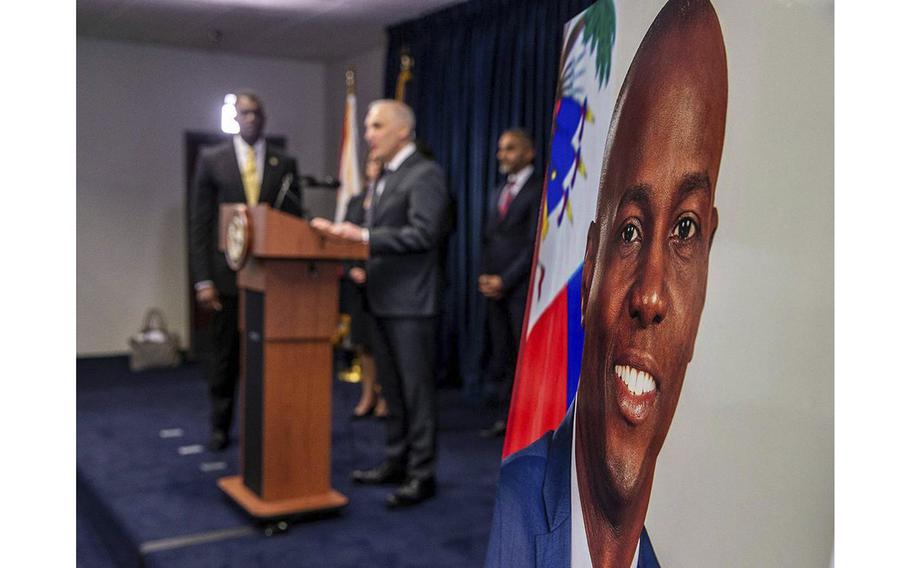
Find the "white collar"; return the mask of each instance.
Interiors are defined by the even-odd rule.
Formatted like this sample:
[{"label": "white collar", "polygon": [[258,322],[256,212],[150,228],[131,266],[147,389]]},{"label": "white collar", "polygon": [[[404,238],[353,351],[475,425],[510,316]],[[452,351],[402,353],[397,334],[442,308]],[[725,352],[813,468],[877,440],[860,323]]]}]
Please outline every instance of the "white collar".
[{"label": "white collar", "polygon": [[386,169],[390,171],[394,171],[398,169],[402,163],[416,151],[416,146],[414,142],[409,142],[400,150],[394,156],[385,166]]},{"label": "white collar", "polygon": [[533,173],[534,169],[533,164],[529,164],[516,173],[508,175],[506,182],[513,183],[512,192],[516,193],[523,188],[527,181]]},{"label": "white collar", "polygon": [[[573,529],[571,533],[571,568],[587,568],[592,566],[591,558],[584,526],[584,519],[581,504],[576,466],[575,439],[577,431],[576,422],[575,403],[573,402],[571,409],[573,416],[573,427],[571,463],[571,516]],[[641,542],[639,538],[630,568],[637,568]],[[580,530],[575,530],[577,526]]]},{"label": "white collar", "polygon": [[246,147],[252,147],[256,155],[259,156],[264,148],[265,144],[265,138],[260,136],[251,146],[237,133],[233,138],[235,150],[239,152],[245,150]]}]

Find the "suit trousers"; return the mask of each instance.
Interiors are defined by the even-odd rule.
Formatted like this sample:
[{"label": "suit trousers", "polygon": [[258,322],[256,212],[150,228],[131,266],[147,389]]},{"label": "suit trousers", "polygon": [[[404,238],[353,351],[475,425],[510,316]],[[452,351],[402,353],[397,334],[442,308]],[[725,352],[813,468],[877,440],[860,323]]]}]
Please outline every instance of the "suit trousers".
[{"label": "suit trousers", "polygon": [[226,295],[219,298],[223,309],[213,312],[211,323],[213,350],[208,373],[211,408],[211,426],[213,430],[221,430],[229,434],[233,415],[236,387],[238,383],[240,342],[238,327],[238,318],[239,304],[237,295]]},{"label": "suit trousers", "polygon": [[437,410],[435,392],[436,317],[377,317],[373,317],[373,354],[376,362],[377,376],[388,405],[386,456],[387,460],[404,468],[409,478],[428,479],[435,476]]},{"label": "suit trousers", "polygon": [[503,420],[507,419],[514,378],[514,374],[524,316],[526,295],[525,286],[520,286],[521,291],[516,291],[501,299],[488,301],[487,324],[490,341],[490,355],[487,371],[487,378],[497,385],[497,410],[498,418]]}]

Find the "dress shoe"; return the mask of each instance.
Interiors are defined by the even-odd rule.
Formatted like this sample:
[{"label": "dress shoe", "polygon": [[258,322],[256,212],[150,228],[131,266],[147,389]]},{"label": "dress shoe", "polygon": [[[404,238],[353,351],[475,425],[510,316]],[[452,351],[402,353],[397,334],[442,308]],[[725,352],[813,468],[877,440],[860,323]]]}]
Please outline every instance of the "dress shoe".
[{"label": "dress shoe", "polygon": [[225,449],[229,444],[229,438],[226,432],[222,430],[213,430],[208,445],[209,449],[213,451],[220,451]]},{"label": "dress shoe", "polygon": [[436,491],[435,480],[434,478],[423,479],[411,478],[386,498],[386,506],[391,509],[415,505],[434,496]]},{"label": "dress shoe", "polygon": [[401,483],[405,478],[405,474],[404,469],[390,462],[386,461],[373,468],[364,470],[354,470],[351,477],[354,482],[364,484],[390,484]]},{"label": "dress shoe", "polygon": [[497,420],[488,428],[481,430],[480,435],[485,438],[492,438],[505,436],[504,435],[506,428],[506,424],[504,420]]}]

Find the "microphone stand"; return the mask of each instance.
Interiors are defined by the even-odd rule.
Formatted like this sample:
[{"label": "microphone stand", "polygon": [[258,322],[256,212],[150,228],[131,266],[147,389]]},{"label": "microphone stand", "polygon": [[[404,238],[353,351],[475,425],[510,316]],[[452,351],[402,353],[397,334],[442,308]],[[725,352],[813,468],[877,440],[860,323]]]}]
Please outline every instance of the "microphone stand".
[{"label": "microphone stand", "polygon": [[280,209],[284,201],[289,198],[300,210],[301,217],[307,217],[307,211],[302,202],[303,190],[309,188],[314,188],[335,189],[340,186],[340,182],[330,176],[320,180],[308,175],[297,175],[296,178],[300,183],[301,197],[299,198],[289,190],[295,179],[295,175],[291,173],[287,173],[282,179],[280,190],[273,204],[273,208]]}]

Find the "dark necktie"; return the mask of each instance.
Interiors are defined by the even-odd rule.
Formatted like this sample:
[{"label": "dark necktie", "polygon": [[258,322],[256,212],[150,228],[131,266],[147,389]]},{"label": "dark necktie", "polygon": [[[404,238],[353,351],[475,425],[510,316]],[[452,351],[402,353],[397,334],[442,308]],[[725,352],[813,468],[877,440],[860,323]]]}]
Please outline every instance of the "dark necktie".
[{"label": "dark necktie", "polygon": [[515,185],[515,181],[509,181],[504,186],[500,195],[498,203],[498,212],[500,221],[506,216],[509,207],[514,197],[512,190]]},{"label": "dark necktie", "polygon": [[376,210],[381,194],[385,192],[386,188],[384,187],[382,192],[378,192],[380,181],[384,179],[389,172],[388,168],[383,168],[382,172],[372,184],[370,184],[365,202],[369,204],[366,213],[365,219],[367,228],[371,228],[373,224],[374,218],[373,212]]},{"label": "dark necktie", "polygon": [[373,213],[373,204],[375,197],[375,191],[376,183],[375,181],[368,185],[365,197],[363,202],[365,214],[365,227],[369,228],[372,226],[373,218],[372,211]]}]

